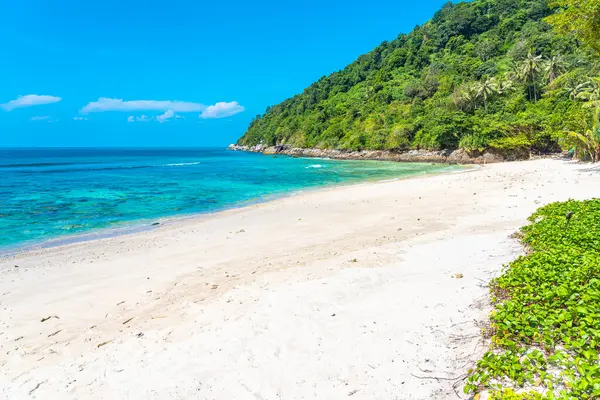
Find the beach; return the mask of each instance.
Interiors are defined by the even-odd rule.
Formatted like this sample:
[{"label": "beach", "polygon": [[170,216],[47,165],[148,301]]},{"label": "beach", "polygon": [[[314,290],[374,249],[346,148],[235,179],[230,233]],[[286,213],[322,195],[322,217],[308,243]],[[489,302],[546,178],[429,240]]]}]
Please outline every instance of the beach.
[{"label": "beach", "polygon": [[315,190],[267,202],[165,223],[153,230],[28,252],[0,259],[0,394],[1,398],[78,399],[386,399],[438,399],[463,398],[461,379],[489,344],[480,336],[490,310],[487,283],[502,270],[502,266],[524,252],[513,235],[536,208],[554,201],[600,197],[600,171],[591,165],[545,159],[488,165],[470,171]]}]

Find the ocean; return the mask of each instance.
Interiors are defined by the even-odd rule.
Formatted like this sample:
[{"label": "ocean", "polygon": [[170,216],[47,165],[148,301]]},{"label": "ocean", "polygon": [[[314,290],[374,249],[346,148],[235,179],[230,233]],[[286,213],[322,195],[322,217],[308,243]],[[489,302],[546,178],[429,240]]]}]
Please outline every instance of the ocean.
[{"label": "ocean", "polygon": [[158,221],[170,217],[212,212],[274,198],[306,189],[365,181],[382,180],[457,170],[457,166],[370,161],[342,161],[271,156],[209,148],[192,149],[0,149],[0,252],[24,247],[66,242],[101,234],[110,235],[130,230],[148,229]]}]

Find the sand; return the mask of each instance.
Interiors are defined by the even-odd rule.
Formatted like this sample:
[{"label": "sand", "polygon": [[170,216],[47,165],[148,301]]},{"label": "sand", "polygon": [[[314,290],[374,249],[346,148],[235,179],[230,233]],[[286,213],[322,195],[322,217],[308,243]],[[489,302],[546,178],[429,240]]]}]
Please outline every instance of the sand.
[{"label": "sand", "polygon": [[537,207],[558,200],[600,197],[600,173],[589,166],[557,160],[534,161],[489,165],[470,172],[318,190],[248,207],[163,224],[155,230],[30,252],[0,260],[0,397],[7,399],[339,399],[446,399],[463,398],[461,377],[488,345],[479,335],[489,310],[487,282],[523,250],[511,236]]}]

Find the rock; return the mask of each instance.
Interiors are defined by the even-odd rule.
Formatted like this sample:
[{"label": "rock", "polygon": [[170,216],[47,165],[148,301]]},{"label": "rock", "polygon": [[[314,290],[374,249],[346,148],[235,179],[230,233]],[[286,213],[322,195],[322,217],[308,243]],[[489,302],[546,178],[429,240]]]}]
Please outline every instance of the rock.
[{"label": "rock", "polygon": [[447,162],[457,163],[461,163],[465,164],[474,162],[473,161],[474,157],[470,156],[464,149],[454,150],[449,156],[448,155]]},{"label": "rock", "polygon": [[495,154],[491,152],[487,151],[483,154],[482,159],[484,164],[491,163],[495,163],[504,161],[504,158],[499,154]]},{"label": "rock", "polygon": [[468,152],[464,149],[452,150],[447,149],[439,151],[417,150],[402,151],[398,150],[368,150],[354,151],[334,149],[302,148],[293,148],[283,144],[268,146],[261,144],[250,146],[232,144],[228,146],[228,150],[255,152],[270,155],[284,154],[294,157],[313,157],[337,159],[397,161],[402,162],[419,162],[461,164],[484,164],[529,159],[529,152],[525,149],[519,149],[501,152],[492,148],[483,152],[476,151]]}]

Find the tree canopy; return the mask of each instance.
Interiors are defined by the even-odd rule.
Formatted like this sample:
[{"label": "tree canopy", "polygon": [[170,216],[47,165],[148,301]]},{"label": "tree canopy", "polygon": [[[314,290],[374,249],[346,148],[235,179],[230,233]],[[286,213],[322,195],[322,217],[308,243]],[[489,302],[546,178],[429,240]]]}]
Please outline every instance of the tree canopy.
[{"label": "tree canopy", "polygon": [[554,0],[550,2],[551,6],[560,9],[557,13],[548,17],[546,21],[555,26],[561,32],[574,35],[591,47],[596,51],[600,53],[600,0]]}]

